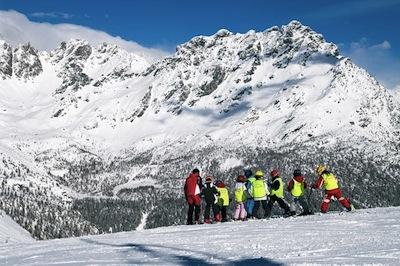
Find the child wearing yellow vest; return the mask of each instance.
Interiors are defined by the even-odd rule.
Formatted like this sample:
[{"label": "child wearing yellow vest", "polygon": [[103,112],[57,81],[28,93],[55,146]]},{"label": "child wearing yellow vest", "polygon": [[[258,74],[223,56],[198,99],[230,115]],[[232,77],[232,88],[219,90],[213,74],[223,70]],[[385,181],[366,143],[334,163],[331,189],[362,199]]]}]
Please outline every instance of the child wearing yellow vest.
[{"label": "child wearing yellow vest", "polygon": [[279,176],[279,174],[277,170],[272,170],[271,173],[272,182],[271,185],[271,189],[270,198],[268,204],[269,209],[272,209],[273,204],[278,201],[279,206],[285,211],[284,215],[293,215],[296,213],[292,211],[290,211],[289,205],[284,201],[283,197],[284,191],[284,187],[283,189],[284,184],[282,180]]},{"label": "child wearing yellow vest", "polygon": [[[252,216],[259,219],[264,218],[269,218],[270,216],[270,209],[267,204],[267,197],[269,193],[267,185],[264,181],[263,179],[264,175],[262,171],[261,170],[257,170],[254,175],[255,176],[255,180],[251,183],[251,187],[250,188],[249,193],[254,200],[254,206]],[[264,211],[264,215],[262,217],[259,213],[259,210],[261,206]]]},{"label": "child wearing yellow vest", "polygon": [[240,217],[240,220],[245,221],[247,214],[245,207],[244,202],[247,198],[244,192],[246,189],[246,179],[244,175],[239,175],[237,178],[235,186],[235,191],[236,208],[233,219],[234,221],[238,221]]},{"label": "child wearing yellow vest", "polygon": [[221,222],[226,222],[227,220],[227,209],[229,205],[229,193],[225,185],[222,181],[217,181],[216,185],[219,192],[220,193],[218,197],[218,204],[221,215]]},{"label": "child wearing yellow vest", "polygon": [[295,169],[293,173],[293,178],[289,181],[287,189],[291,193],[294,198],[294,202],[302,207],[303,211],[300,215],[306,215],[311,214],[309,207],[305,198],[304,192],[308,185],[306,181],[302,175],[300,169]]}]

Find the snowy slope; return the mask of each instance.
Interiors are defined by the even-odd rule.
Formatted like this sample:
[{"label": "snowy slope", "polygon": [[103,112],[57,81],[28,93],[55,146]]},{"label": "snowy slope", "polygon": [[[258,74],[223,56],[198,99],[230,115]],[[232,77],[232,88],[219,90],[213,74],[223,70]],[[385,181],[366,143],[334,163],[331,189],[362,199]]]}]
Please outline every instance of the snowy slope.
[{"label": "snowy slope", "polygon": [[17,243],[27,243],[34,242],[34,240],[31,236],[30,234],[14,221],[0,209],[0,247],[4,244]]},{"label": "snowy slope", "polygon": [[33,243],[14,243],[0,244],[0,265],[195,265],[398,265],[400,258],[400,207],[358,210],[354,213],[345,213],[341,215],[336,212],[325,214],[283,219],[259,220],[208,225],[178,226],[95,236],[44,241]]}]

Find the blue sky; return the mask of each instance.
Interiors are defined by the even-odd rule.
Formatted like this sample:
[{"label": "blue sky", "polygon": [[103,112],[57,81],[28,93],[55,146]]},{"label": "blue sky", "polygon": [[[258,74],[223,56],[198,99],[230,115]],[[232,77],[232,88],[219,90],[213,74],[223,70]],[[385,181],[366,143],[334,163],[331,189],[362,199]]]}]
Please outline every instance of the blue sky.
[{"label": "blue sky", "polygon": [[199,35],[211,36],[220,29],[226,29],[234,33],[244,33],[250,30],[262,31],[276,25],[281,26],[287,24],[292,20],[297,20],[323,35],[328,42],[333,42],[339,46],[341,54],[349,57],[358,65],[364,68],[388,88],[400,87],[400,0],[340,0],[332,1],[310,0],[296,1],[288,0],[284,1],[250,0],[204,0],[200,1],[176,0],[118,0],[108,1],[100,0],[96,1],[74,0],[63,1],[59,0],[0,0],[0,11],[14,10],[25,15],[32,22],[47,22],[53,24],[66,23],[84,26],[93,29],[103,31],[113,36],[118,36],[127,41],[133,41],[145,47],[162,49],[172,53],[177,45],[182,44]]}]

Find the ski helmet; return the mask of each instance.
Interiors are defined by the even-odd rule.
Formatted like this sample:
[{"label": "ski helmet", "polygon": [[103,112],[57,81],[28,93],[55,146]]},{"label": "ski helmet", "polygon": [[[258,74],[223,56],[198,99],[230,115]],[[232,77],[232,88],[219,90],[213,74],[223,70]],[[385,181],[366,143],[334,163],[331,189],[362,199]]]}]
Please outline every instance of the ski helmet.
[{"label": "ski helmet", "polygon": [[301,174],[301,170],[299,169],[295,169],[293,173],[294,176],[300,176]]},{"label": "ski helmet", "polygon": [[221,181],[218,181],[216,185],[217,187],[221,188],[225,188],[225,184]]},{"label": "ski helmet", "polygon": [[208,181],[209,181],[213,182],[214,180],[212,176],[208,175],[209,176],[206,176],[205,180]]},{"label": "ski helmet", "polygon": [[277,177],[279,175],[278,171],[274,169],[274,170],[271,171],[271,177]]},{"label": "ski helmet", "polygon": [[255,173],[255,176],[258,177],[263,177],[264,175],[262,171],[261,170],[257,170]]},{"label": "ski helmet", "polygon": [[248,178],[253,175],[252,171],[248,169],[247,168],[244,172],[244,175]]},{"label": "ski helmet", "polygon": [[245,182],[246,179],[244,175],[239,175],[237,178],[237,182]]},{"label": "ski helmet", "polygon": [[323,166],[321,165],[320,165],[321,166],[318,166],[317,170],[316,170],[319,176],[320,175],[327,169]]}]

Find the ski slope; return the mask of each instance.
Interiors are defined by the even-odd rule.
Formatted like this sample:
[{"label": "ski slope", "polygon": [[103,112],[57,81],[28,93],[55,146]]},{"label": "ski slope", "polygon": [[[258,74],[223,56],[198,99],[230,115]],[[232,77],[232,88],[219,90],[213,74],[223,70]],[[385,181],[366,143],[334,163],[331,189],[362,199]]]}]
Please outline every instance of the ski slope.
[{"label": "ski slope", "polygon": [[[25,230],[21,227],[14,221],[13,222],[12,218],[5,214],[3,210],[0,209],[0,250],[3,246],[3,244],[18,243],[24,243],[35,242],[33,238],[30,236],[29,232]],[[1,266],[2,262],[0,259],[0,264]]]},{"label": "ski slope", "polygon": [[[0,265],[400,265],[400,207],[390,207],[388,208],[364,209],[351,213],[343,213],[333,212],[293,218],[281,218],[266,220],[255,220],[244,222],[234,222],[188,226],[184,225],[111,234],[44,241],[13,241],[6,243],[0,238]],[[4,230],[3,223],[0,230]],[[2,224],[5,219],[0,219]]]}]

